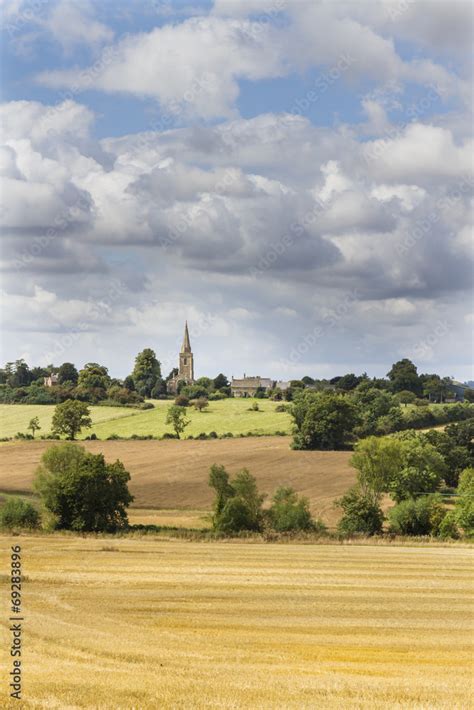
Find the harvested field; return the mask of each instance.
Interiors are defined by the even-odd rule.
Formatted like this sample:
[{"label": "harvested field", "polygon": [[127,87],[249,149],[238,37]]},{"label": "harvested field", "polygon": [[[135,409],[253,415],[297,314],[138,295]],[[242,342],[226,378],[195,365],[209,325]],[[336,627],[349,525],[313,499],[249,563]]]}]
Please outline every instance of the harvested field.
[{"label": "harvested field", "polygon": [[[473,596],[471,551],[466,546],[324,545],[268,545],[245,542],[195,543],[139,538],[100,539],[45,535],[13,537],[21,546],[26,580],[23,591],[25,612],[23,708],[85,708],[97,710],[205,709],[292,710],[334,709],[384,710],[388,708],[465,710],[472,707]],[[1,537],[2,559],[6,562],[12,538]],[[2,700],[7,697],[6,674],[2,674]]]}]

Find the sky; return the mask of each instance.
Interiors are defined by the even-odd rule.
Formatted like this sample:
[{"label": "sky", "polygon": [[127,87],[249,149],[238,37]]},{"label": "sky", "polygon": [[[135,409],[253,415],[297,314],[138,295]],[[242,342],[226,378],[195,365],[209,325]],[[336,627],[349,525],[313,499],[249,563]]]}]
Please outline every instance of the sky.
[{"label": "sky", "polygon": [[176,364],[186,318],[189,324],[197,377],[257,375],[278,379],[327,378],[351,372],[383,377],[398,358],[411,357],[420,372],[433,372],[463,380],[473,379],[472,222],[473,163],[472,140],[472,4],[463,0],[182,0],[0,0],[2,121],[0,213],[2,222],[2,362],[24,358],[31,365],[100,362],[117,378],[130,374],[136,354],[145,347],[154,348],[166,375]]}]

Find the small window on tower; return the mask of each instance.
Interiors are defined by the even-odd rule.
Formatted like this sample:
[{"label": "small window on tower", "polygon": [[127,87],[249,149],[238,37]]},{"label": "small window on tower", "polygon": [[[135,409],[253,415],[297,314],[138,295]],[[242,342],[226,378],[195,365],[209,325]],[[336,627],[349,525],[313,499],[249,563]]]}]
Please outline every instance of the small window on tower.
[{"label": "small window on tower", "polygon": [[184,358],[184,365],[187,365],[187,358]]}]

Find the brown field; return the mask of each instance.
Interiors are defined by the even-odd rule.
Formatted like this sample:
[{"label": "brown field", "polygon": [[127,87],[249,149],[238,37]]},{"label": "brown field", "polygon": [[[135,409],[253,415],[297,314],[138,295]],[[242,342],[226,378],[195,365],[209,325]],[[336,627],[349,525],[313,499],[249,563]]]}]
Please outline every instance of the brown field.
[{"label": "brown field", "polygon": [[[212,493],[207,484],[209,467],[214,463],[224,464],[231,474],[246,466],[256,477],[261,490],[271,495],[279,485],[290,485],[309,498],[313,512],[320,515],[327,524],[333,525],[340,515],[333,507],[334,499],[340,497],[355,480],[355,473],[349,464],[350,452],[314,452],[293,451],[289,449],[290,437],[268,437],[198,441],[96,441],[80,442],[92,453],[103,452],[107,460],[121,459],[131,474],[130,488],[135,498],[133,508],[147,508],[147,523],[174,525],[176,523],[163,521],[163,511],[190,510],[193,523],[187,518],[185,526],[192,526],[205,527],[206,523],[198,519],[211,508]],[[1,447],[0,480],[0,492],[30,492],[34,472],[42,453],[53,442],[38,442],[9,443]],[[131,509],[131,522],[145,522],[136,518],[138,511]],[[183,520],[190,516],[180,514]]]},{"label": "brown field", "polygon": [[[24,616],[23,703],[7,704],[7,613],[3,615],[1,707],[130,710],[222,709],[295,710],[322,708],[382,710],[389,708],[468,710],[472,705],[473,595],[471,551],[466,546],[286,545],[253,544],[249,542],[197,543],[140,538],[99,539],[57,535],[43,536],[0,537],[2,571],[6,571],[10,545],[21,543],[24,570],[23,601]],[[7,575],[2,574],[3,598],[7,598]]]}]

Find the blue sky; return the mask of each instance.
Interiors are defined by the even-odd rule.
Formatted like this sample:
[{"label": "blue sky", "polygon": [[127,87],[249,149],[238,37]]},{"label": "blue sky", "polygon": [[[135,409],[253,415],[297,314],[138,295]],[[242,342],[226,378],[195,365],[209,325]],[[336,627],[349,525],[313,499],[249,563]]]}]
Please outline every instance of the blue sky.
[{"label": "blue sky", "polygon": [[[94,0],[11,0],[2,2],[2,108],[6,129],[3,149],[4,291],[10,309],[5,324],[4,359],[74,359],[78,365],[101,358],[115,375],[126,375],[137,351],[151,345],[170,369],[185,317],[193,324],[198,374],[250,372],[278,377],[335,375],[347,370],[382,375],[397,357],[411,356],[421,369],[468,379],[472,376],[470,233],[471,50],[472,10],[468,2],[291,2],[283,0],[239,0],[100,3]],[[64,346],[73,319],[81,319],[70,354]],[[120,280],[119,296],[107,302],[107,284]],[[460,344],[454,353],[449,345],[453,338]]]}]

